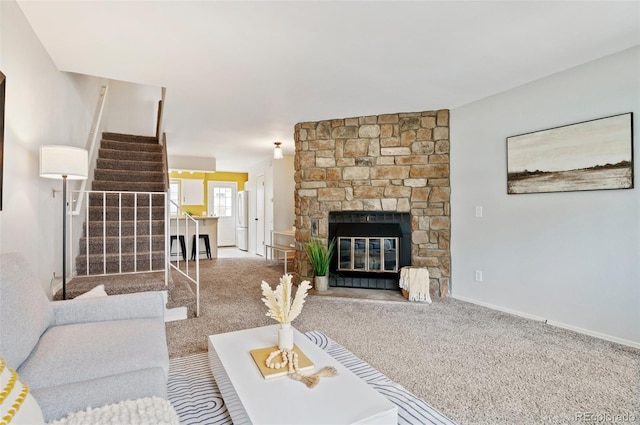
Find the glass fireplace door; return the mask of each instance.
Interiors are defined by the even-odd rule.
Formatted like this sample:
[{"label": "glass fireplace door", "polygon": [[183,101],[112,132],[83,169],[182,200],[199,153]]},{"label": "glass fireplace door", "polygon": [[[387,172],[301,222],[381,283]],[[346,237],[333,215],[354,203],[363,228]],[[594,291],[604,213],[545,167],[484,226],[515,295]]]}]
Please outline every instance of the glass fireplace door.
[{"label": "glass fireplace door", "polygon": [[351,271],[374,272],[397,272],[399,259],[398,252],[398,238],[362,237],[338,237],[338,270]]}]

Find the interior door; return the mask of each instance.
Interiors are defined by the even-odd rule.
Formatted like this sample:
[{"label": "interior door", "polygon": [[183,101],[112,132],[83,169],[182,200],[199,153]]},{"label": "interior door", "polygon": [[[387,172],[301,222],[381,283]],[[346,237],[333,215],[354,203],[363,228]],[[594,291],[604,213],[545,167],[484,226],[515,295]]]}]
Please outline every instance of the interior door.
[{"label": "interior door", "polygon": [[237,182],[208,181],[208,207],[209,215],[218,216],[218,238],[217,242],[218,246],[236,246],[236,223],[235,218],[236,216]]},{"label": "interior door", "polygon": [[265,252],[265,221],[264,214],[265,216],[264,197],[264,175],[259,175],[256,179],[256,216],[255,220],[256,224],[256,254],[263,256]]}]

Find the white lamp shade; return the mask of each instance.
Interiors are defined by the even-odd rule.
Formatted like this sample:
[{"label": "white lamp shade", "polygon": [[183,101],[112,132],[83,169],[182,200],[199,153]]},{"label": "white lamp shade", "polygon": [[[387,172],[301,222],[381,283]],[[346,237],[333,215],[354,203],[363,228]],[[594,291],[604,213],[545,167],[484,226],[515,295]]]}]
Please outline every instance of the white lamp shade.
[{"label": "white lamp shade", "polygon": [[88,178],[88,153],[85,149],[67,146],[53,145],[40,146],[40,176],[45,178],[62,179],[64,175],[70,180],[82,180]]}]

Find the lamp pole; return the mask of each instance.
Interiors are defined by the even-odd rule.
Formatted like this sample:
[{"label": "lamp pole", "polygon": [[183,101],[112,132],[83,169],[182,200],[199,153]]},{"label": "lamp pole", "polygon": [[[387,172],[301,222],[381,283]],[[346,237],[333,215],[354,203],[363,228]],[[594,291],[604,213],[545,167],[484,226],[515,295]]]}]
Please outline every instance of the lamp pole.
[{"label": "lamp pole", "polygon": [[63,185],[63,210],[62,243],[63,247],[62,254],[62,268],[63,300],[66,300],[66,239],[67,203],[67,175],[62,175]]}]

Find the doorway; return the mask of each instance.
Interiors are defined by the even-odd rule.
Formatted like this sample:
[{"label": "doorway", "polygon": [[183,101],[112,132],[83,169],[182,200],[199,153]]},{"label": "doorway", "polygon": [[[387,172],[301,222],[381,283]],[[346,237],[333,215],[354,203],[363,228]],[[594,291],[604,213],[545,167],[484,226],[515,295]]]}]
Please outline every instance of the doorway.
[{"label": "doorway", "polygon": [[208,210],[210,215],[219,217],[218,224],[218,238],[217,242],[218,246],[236,246],[236,227],[235,223],[237,186],[237,182],[208,181]]},{"label": "doorway", "polygon": [[265,253],[265,228],[264,224],[265,222],[264,215],[265,217],[264,196],[264,175],[259,175],[256,179],[256,216],[255,220],[256,224],[256,254],[263,256]]}]

